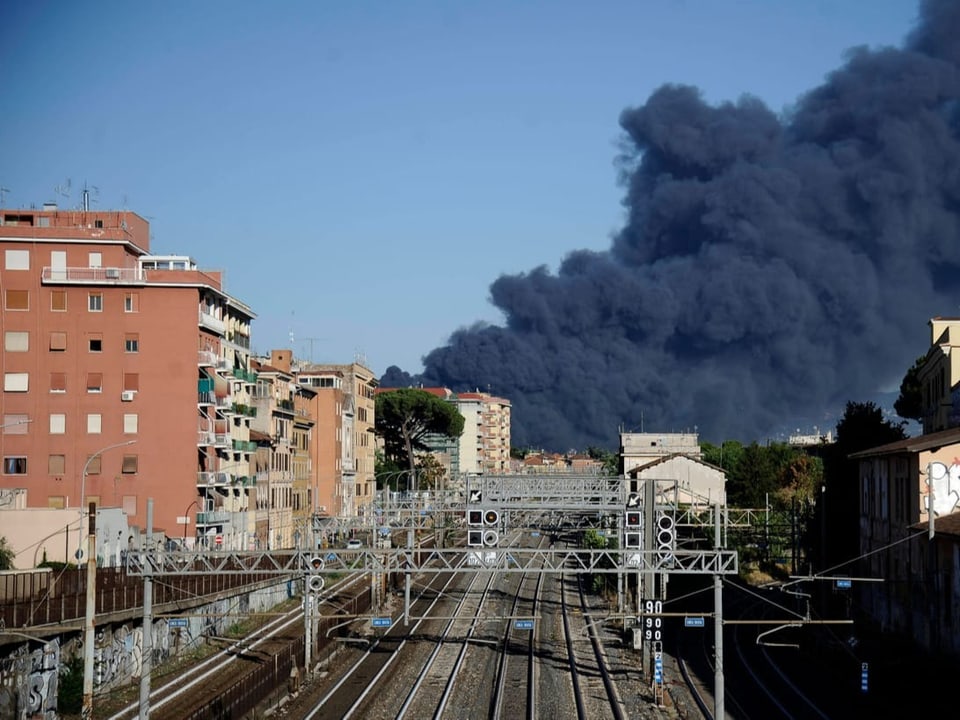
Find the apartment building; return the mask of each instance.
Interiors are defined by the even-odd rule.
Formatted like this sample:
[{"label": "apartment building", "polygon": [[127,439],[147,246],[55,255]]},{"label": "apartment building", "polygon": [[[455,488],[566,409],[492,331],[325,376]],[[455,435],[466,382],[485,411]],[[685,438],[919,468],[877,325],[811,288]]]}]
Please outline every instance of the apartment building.
[{"label": "apartment building", "polygon": [[925,434],[960,426],[960,318],[936,317],[930,320],[931,344],[923,364],[918,373],[922,396],[922,427]]},{"label": "apartment building", "polygon": [[65,210],[47,204],[41,209],[0,209],[0,288],[2,292],[3,386],[0,487],[25,490],[27,507],[85,507],[88,501],[122,509],[134,526],[145,527],[147,499],[154,500],[154,530],[192,544],[197,537],[225,550],[249,547],[252,528],[249,514],[253,481],[249,462],[256,445],[249,440],[250,416],[245,402],[255,379],[249,367],[250,327],[255,315],[247,305],[225,292],[221,272],[200,270],[189,256],[151,256],[149,223],[133,212]]},{"label": "apartment building", "polygon": [[341,517],[365,517],[372,508],[376,490],[375,475],[375,405],[374,396],[378,382],[372,371],[361,363],[325,364],[303,363],[295,367],[297,382],[302,386],[311,388],[317,393],[313,408],[317,421],[318,433],[312,453],[317,514]]},{"label": "apartment building", "polygon": [[270,360],[254,358],[253,365],[257,372],[257,380],[252,402],[257,411],[253,424],[260,447],[260,458],[267,471],[262,481],[258,480],[258,493],[265,493],[257,502],[257,536],[260,548],[273,549],[303,546],[309,539],[311,532],[313,495],[311,446],[313,442],[314,422],[312,408],[316,393],[310,388],[299,387],[291,370],[291,351],[271,351]]},{"label": "apartment building", "polygon": [[452,401],[464,419],[464,430],[457,444],[458,474],[500,474],[510,471],[511,405],[509,400],[483,392],[456,393]]}]

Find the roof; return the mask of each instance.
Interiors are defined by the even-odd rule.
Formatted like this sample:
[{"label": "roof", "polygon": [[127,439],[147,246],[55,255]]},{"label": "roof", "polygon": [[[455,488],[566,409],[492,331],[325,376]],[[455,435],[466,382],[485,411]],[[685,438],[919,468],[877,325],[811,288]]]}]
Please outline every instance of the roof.
[{"label": "roof", "polygon": [[[960,538],[960,512],[956,512],[940,517],[934,518],[934,529],[936,534],[956,536]],[[912,530],[925,531],[929,528],[927,520],[910,526]]]},{"label": "roof", "polygon": [[854,459],[902,453],[917,453],[941,448],[947,446],[960,443],[960,427],[908,438],[876,447],[852,453],[847,457]]},{"label": "roof", "polygon": [[723,469],[716,466],[701,459],[682,453],[671,453],[659,457],[642,464],[637,465],[626,471],[629,474],[643,470],[678,459],[685,459],[689,461],[723,473]]}]

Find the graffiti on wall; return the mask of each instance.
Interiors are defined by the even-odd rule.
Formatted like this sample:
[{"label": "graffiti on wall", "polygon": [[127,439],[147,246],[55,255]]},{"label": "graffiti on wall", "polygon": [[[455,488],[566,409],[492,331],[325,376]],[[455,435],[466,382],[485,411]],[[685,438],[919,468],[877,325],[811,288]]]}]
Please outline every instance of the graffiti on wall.
[{"label": "graffiti on wall", "polygon": [[25,645],[4,660],[0,668],[0,680],[3,692],[0,696],[0,707],[4,717],[13,717],[23,720],[27,718],[42,718],[46,720],[54,720],[57,716],[58,670],[59,666],[60,648],[59,642],[55,639],[45,643],[42,647],[30,649]]},{"label": "graffiti on wall", "polygon": [[936,516],[941,516],[949,514],[960,508],[960,458],[953,461],[949,466],[942,462],[934,462],[929,465],[928,472],[928,479],[933,492],[933,510]]}]

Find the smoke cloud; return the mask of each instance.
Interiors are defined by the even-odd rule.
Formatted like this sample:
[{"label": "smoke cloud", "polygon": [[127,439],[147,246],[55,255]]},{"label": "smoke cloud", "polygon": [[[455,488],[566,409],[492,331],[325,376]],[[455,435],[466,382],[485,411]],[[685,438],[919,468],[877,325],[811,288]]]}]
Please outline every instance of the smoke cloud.
[{"label": "smoke cloud", "polygon": [[896,384],[929,342],[927,320],[956,313],[960,291],[960,2],[933,0],[920,4],[920,22],[901,48],[851,49],[846,62],[780,117],[751,96],[716,106],[706,104],[694,86],[663,85],[641,105],[622,112],[623,150],[620,160],[628,220],[606,252],[576,251],[565,257],[555,276],[544,267],[497,279],[490,288],[492,302],[505,313],[505,326],[480,325],[461,329],[424,358],[425,373],[415,378],[393,366],[382,377],[383,386],[422,385],[488,391],[513,401],[513,445],[550,448],[616,447],[618,430],[676,431],[697,429],[705,440],[763,439],[800,418],[817,418],[849,401],[870,398],[884,385]]}]

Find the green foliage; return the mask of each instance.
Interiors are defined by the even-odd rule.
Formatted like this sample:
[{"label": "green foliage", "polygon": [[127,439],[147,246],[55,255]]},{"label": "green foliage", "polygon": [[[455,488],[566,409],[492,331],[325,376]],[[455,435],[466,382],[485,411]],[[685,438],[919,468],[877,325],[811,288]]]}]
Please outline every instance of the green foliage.
[{"label": "green foliage", "polygon": [[584,548],[591,549],[605,549],[608,545],[608,538],[596,529],[592,528],[584,531],[581,544]]},{"label": "green foliage", "polygon": [[76,655],[65,662],[61,662],[57,691],[57,704],[58,712],[62,715],[76,715],[82,711],[83,688],[83,661],[82,656]]},{"label": "green foliage", "polygon": [[722,442],[719,447],[707,442],[701,443],[701,448],[703,460],[724,470],[728,471],[733,468],[736,468],[745,451],[741,442],[730,440]]},{"label": "green foliage", "polygon": [[452,404],[423,390],[415,388],[399,388],[376,394],[375,402],[375,427],[377,435],[383,439],[385,459],[414,471],[416,452],[429,450],[424,438],[430,435],[438,435],[455,438],[463,434],[464,418]]},{"label": "green foliage", "polygon": [[9,545],[5,537],[0,537],[0,570],[10,570],[14,569],[14,562],[15,554],[13,550]]},{"label": "green foliage", "polygon": [[907,371],[901,383],[899,396],[894,404],[894,409],[900,417],[920,421],[923,413],[922,406],[922,388],[919,377],[919,373],[925,362],[926,355],[917,358],[912,366]]},{"label": "green foliage", "polygon": [[591,446],[587,448],[586,453],[591,459],[602,461],[604,474],[611,476],[619,474],[619,454],[602,448]]}]

